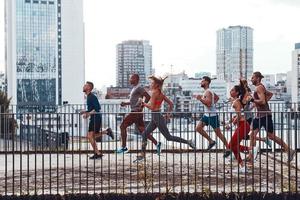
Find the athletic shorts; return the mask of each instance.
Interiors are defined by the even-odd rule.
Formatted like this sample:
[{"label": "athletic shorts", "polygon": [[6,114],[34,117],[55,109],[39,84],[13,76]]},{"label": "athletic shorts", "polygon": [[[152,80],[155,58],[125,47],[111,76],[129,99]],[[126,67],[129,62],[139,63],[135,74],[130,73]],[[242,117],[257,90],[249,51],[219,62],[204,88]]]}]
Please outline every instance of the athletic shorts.
[{"label": "athletic shorts", "polygon": [[220,127],[219,118],[218,120],[218,115],[214,116],[208,116],[204,115],[201,120],[201,121],[207,125],[207,126],[209,125],[214,129],[218,128]]},{"label": "athletic shorts", "polygon": [[88,130],[88,132],[92,132],[92,131],[96,133],[99,133],[102,126],[102,119],[101,117],[97,119],[93,119],[89,121]]},{"label": "athletic shorts", "polygon": [[254,118],[252,124],[252,125],[253,130],[259,129],[260,130],[263,126],[268,133],[273,133],[274,128],[273,125],[272,115],[268,115],[263,117],[258,118]]},{"label": "athletic shorts", "polygon": [[143,113],[138,112],[134,113],[136,112],[132,112],[130,113],[126,116],[121,124],[121,128],[122,127],[126,128],[132,125],[133,124],[134,124],[138,127],[145,127],[143,117]]}]

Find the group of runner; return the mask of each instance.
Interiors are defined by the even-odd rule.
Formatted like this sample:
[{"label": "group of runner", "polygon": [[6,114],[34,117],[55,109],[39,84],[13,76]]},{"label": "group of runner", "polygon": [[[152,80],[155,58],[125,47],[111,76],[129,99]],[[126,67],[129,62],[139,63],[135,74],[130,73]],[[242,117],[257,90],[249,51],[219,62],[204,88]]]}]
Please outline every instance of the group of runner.
[{"label": "group of runner", "polygon": [[[230,111],[232,117],[224,124],[227,130],[232,123],[236,128],[231,138],[229,144],[221,131],[218,113],[216,107],[219,97],[209,88],[211,81],[210,77],[204,76],[200,83],[204,91],[203,95],[197,95],[196,99],[200,101],[204,106],[204,115],[196,127],[196,131],[209,141],[207,150],[211,149],[216,145],[216,141],[212,139],[204,129],[205,126],[211,126],[217,136],[223,143],[225,148],[224,157],[228,157],[233,153],[237,161],[239,166],[238,170],[246,173],[245,160],[253,162],[256,158],[258,150],[256,146],[256,139],[265,142],[268,146],[272,146],[271,140],[281,146],[287,154],[288,162],[292,161],[296,151],[291,149],[283,140],[275,135],[271,111],[268,102],[271,98],[273,94],[267,90],[261,82],[264,77],[260,72],[254,72],[252,76],[251,81],[255,88],[253,95],[245,79],[241,79],[239,85],[235,85],[230,91],[230,100],[232,104]],[[157,141],[151,134],[157,127],[167,141],[172,141],[182,143],[189,145],[192,149],[196,149],[195,141],[186,139],[171,135],[167,127],[166,119],[168,120],[173,110],[173,102],[163,93],[162,88],[165,79],[153,76],[149,77],[151,84],[150,83],[151,97],[147,92],[139,83],[139,74],[132,74],[129,81],[133,87],[130,94],[129,102],[122,102],[120,106],[130,106],[131,111],[126,116],[122,122],[120,127],[121,131],[121,148],[117,149],[116,153],[125,153],[129,151],[126,145],[127,135],[126,129],[133,124],[135,124],[143,139],[142,146],[142,151],[134,162],[144,160],[146,151],[147,139],[151,141],[156,147],[157,154],[159,155],[161,151],[161,143]],[[87,136],[95,152],[91,159],[97,159],[103,156],[98,149],[95,140],[105,134],[114,139],[114,136],[110,128],[100,131],[102,127],[100,109],[100,105],[96,96],[91,92],[93,88],[93,83],[87,81],[83,88],[87,98],[87,110],[81,113],[85,119],[90,117],[89,124],[89,130]],[[142,111],[144,107],[148,108],[151,112],[151,120],[145,129]],[[168,103],[168,108],[166,116],[162,116],[161,109],[163,102]],[[267,137],[262,138],[257,135],[262,127],[267,131]],[[240,152],[244,152],[249,154],[247,158],[243,161],[240,156]],[[240,144],[242,140],[250,140],[250,146],[244,146]],[[251,112],[255,106],[256,112]]]}]

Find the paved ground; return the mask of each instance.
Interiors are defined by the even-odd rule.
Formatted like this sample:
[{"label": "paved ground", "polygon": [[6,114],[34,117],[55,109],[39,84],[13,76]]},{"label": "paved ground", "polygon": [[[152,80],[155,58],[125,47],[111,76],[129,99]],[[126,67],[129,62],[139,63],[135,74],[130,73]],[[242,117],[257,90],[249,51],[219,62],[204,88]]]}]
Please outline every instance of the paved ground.
[{"label": "paved ground", "polygon": [[296,159],[289,165],[286,164],[286,155],[283,153],[269,153],[260,154],[257,161],[253,167],[249,167],[248,173],[244,174],[230,171],[236,168],[236,160],[223,159],[223,154],[219,153],[164,153],[160,156],[148,152],[146,162],[136,163],[131,162],[136,158],[136,153],[129,153],[124,155],[108,154],[104,156],[102,160],[89,160],[87,154],[60,154],[56,154],[18,155],[0,155],[0,194],[54,193],[58,192],[62,194],[74,192],[87,193],[101,192],[105,193],[110,192],[116,193],[141,192],[199,192],[203,191],[208,192],[253,191],[251,190],[272,192],[293,191],[300,190],[299,169],[295,168],[300,164],[297,154],[297,166]]}]

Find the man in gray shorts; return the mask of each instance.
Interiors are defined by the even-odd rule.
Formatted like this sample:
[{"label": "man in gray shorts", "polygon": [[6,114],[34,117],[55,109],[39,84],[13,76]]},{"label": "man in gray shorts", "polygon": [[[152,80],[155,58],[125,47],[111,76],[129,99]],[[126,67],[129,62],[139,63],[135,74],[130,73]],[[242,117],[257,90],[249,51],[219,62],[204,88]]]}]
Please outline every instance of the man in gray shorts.
[{"label": "man in gray shorts", "polygon": [[[118,152],[116,153],[124,153],[128,152],[128,149],[126,145],[127,135],[127,127],[131,126],[134,123],[141,134],[145,129],[145,126],[143,118],[143,114],[142,112],[143,110],[140,99],[145,98],[145,102],[147,103],[149,101],[150,97],[149,95],[144,88],[140,85],[139,84],[139,75],[137,74],[132,74],[129,81],[130,83],[133,87],[130,94],[130,101],[128,102],[121,102],[121,107],[125,106],[130,105],[131,111],[124,119],[121,124],[120,126],[121,132],[121,137],[122,147],[116,151]],[[157,149],[157,153],[160,154],[161,145],[160,141],[159,144],[154,137],[150,134],[149,134],[147,138],[152,141],[154,145],[156,145]]]}]

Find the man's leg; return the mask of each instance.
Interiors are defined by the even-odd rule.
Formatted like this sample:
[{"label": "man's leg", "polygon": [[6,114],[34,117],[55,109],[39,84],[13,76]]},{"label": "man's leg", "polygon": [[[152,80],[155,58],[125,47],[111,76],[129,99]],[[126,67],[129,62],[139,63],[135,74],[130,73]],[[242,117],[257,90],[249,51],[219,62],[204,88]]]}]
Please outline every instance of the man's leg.
[{"label": "man's leg", "polygon": [[256,152],[254,152],[256,145],[256,141],[257,133],[258,133],[260,129],[255,127],[252,127],[256,129],[253,129],[251,130],[249,135],[250,137],[250,143],[249,150],[253,150],[252,151],[251,153],[250,151],[247,159],[252,162],[254,161],[254,154],[258,153]]},{"label": "man's leg", "polygon": [[134,122],[133,117],[134,117],[132,113],[131,113],[127,115],[124,119],[120,126],[121,134],[121,140],[122,148],[125,148],[126,147],[127,139],[127,127],[133,124]]},{"label": "man's leg", "polygon": [[[228,147],[228,143],[224,135],[221,131],[220,126],[218,115],[214,116],[213,116],[209,118],[209,123],[212,127],[213,128],[216,135],[223,143],[225,145],[226,149],[231,149]],[[230,151],[228,152],[227,152],[225,157],[229,156],[230,155]]]},{"label": "man's leg", "polygon": [[214,128],[214,132],[215,132],[217,137],[222,141],[226,148],[227,149],[229,149],[227,141],[224,135],[224,133],[223,135],[219,127],[215,129]]},{"label": "man's leg", "polygon": [[274,132],[268,132],[268,138],[272,140],[276,143],[283,147],[286,153],[287,152],[288,152],[290,148],[289,147],[282,139],[277,136],[276,136]]},{"label": "man's leg", "polygon": [[95,139],[94,135],[95,137],[95,135],[93,131],[89,131],[87,135],[87,137],[95,153],[95,154],[100,155],[101,155],[100,151],[98,150],[97,145]]},{"label": "man's leg", "polygon": [[196,131],[199,133],[210,142],[208,143],[211,144],[215,142],[215,141],[211,139],[211,138],[204,129],[204,127],[207,125],[202,121],[201,121],[197,124]]}]

